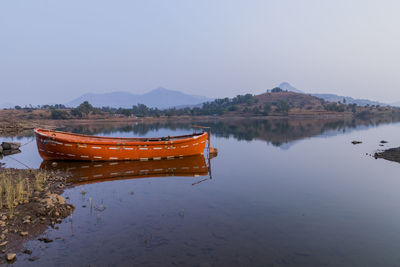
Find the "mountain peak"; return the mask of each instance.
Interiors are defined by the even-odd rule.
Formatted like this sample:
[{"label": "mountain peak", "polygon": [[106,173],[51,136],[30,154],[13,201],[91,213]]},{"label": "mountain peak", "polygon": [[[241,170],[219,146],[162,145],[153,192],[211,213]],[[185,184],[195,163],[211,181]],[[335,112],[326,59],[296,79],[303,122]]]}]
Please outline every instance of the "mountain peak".
[{"label": "mountain peak", "polygon": [[303,92],[300,90],[299,90],[291,85],[291,84],[287,82],[283,82],[279,85],[279,89],[280,88],[283,90],[285,90],[298,93],[305,93]]}]

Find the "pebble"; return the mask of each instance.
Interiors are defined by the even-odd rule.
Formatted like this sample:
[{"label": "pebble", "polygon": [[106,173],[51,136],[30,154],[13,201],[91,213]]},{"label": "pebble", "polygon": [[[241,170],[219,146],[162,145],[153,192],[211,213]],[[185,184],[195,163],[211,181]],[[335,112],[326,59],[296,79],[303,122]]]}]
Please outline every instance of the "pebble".
[{"label": "pebble", "polygon": [[9,241],[5,241],[1,243],[0,242],[0,246],[5,246],[8,242]]},{"label": "pebble", "polygon": [[28,234],[28,232],[21,232],[20,235],[23,236],[27,236]]},{"label": "pebble", "polygon": [[22,253],[30,255],[32,254],[32,251],[28,249],[24,249],[22,252]]},{"label": "pebble", "polygon": [[12,261],[16,258],[16,254],[14,253],[11,253],[7,254],[7,259],[8,261]]}]

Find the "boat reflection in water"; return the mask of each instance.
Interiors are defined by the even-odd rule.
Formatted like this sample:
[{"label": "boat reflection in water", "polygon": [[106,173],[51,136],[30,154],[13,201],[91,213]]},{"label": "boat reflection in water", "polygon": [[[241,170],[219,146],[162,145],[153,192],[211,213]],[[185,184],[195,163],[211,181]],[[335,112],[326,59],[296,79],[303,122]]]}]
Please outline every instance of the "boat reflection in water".
[{"label": "boat reflection in water", "polygon": [[208,163],[203,155],[192,156],[172,159],[141,161],[88,162],[82,161],[42,161],[40,169],[55,171],[61,171],[70,173],[68,180],[77,185],[106,181],[128,179],[158,177],[177,176],[194,177],[210,175],[211,179],[210,159],[208,159]]}]

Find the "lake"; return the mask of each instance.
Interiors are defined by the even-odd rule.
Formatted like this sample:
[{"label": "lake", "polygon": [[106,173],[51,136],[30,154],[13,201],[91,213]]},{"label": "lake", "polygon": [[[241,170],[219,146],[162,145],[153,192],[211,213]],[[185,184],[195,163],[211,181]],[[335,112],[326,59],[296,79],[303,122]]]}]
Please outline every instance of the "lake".
[{"label": "lake", "polygon": [[[239,266],[400,266],[400,164],[371,157],[379,149],[400,146],[400,122],[385,121],[297,120],[250,120],[214,121],[201,123],[212,127],[211,145],[219,150],[218,156],[209,160],[205,157],[189,159],[185,162],[162,162],[162,169],[172,169],[170,173],[150,173],[145,171],[136,177],[118,175],[126,166],[143,170],[156,170],[157,166],[145,166],[138,162],[96,167],[111,174],[110,167],[117,175],[103,179],[78,180],[85,170],[95,170],[94,164],[75,165],[76,185],[63,193],[76,208],[72,216],[63,220],[58,229],[49,228],[44,235],[55,240],[47,245],[34,239],[25,244],[40,259],[29,263],[25,254],[19,254],[15,265],[68,266]],[[109,136],[146,136],[150,137],[191,133],[190,123],[157,123],[120,126],[104,125],[88,125],[61,129],[75,132]],[[31,136],[6,138],[23,143],[22,153],[2,159],[6,167],[25,168],[39,168],[42,163]],[[185,165],[188,171],[178,173],[176,169]],[[352,140],[361,140],[363,144],[351,145]],[[383,147],[379,146],[381,140],[389,141]],[[67,162],[58,166],[70,167]],[[206,172],[198,170],[205,165]]]}]

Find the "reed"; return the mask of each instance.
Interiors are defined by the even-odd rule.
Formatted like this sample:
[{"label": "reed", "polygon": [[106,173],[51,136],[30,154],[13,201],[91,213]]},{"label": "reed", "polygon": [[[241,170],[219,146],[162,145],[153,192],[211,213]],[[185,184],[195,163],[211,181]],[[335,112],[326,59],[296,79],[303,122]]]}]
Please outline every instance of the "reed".
[{"label": "reed", "polygon": [[7,208],[11,217],[13,216],[15,208],[18,204],[27,203],[33,194],[34,191],[42,191],[43,187],[47,180],[49,174],[44,171],[39,171],[33,174],[32,176],[32,172],[17,172],[14,170],[2,170],[0,173],[0,209]]}]

